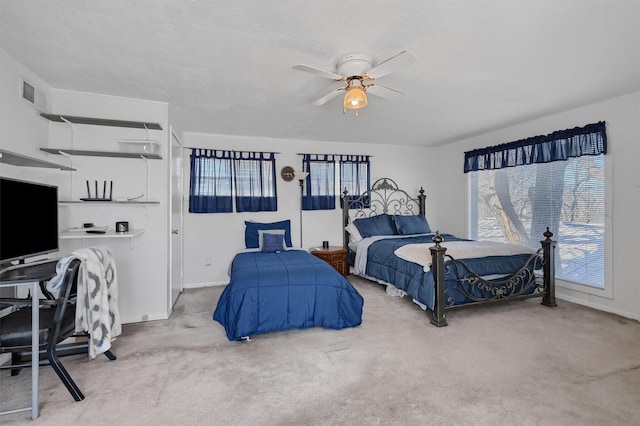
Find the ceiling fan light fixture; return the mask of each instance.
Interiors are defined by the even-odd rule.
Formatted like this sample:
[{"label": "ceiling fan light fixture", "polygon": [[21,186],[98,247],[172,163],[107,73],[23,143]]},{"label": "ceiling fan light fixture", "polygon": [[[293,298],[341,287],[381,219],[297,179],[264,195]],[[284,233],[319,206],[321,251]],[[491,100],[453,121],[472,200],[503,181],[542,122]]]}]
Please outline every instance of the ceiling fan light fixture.
[{"label": "ceiling fan light fixture", "polygon": [[[312,103],[316,106],[323,105],[344,91],[345,95],[343,101],[343,111],[345,115],[348,109],[354,109],[357,116],[359,109],[367,106],[367,97],[365,92],[374,85],[373,81],[398,69],[416,63],[416,58],[409,52],[405,50],[393,56],[374,65],[373,57],[369,54],[359,53],[353,53],[345,56],[337,62],[333,71],[327,71],[303,64],[294,65],[293,69],[319,75],[338,82],[347,82],[346,86],[334,89]],[[380,93],[405,94],[400,91],[376,84],[376,94],[385,97]]]},{"label": "ceiling fan light fixture", "polygon": [[366,94],[364,90],[359,86],[350,86],[344,98],[343,107],[344,105],[343,113],[346,113],[346,109],[351,109],[356,110],[356,115],[358,115],[358,109],[365,107],[368,103]]}]

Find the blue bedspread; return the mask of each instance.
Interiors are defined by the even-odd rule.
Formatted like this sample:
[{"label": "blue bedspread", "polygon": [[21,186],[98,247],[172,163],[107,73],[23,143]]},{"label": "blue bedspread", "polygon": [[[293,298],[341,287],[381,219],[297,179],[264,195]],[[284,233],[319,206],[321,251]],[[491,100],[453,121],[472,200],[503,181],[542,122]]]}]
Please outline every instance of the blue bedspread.
[{"label": "blue bedspread", "polygon": [[277,253],[245,252],[236,255],[231,265],[231,280],[221,295],[212,318],[223,325],[229,340],[236,340],[257,334],[283,330],[317,327],[337,329],[361,325],[363,299],[351,283],[327,263],[303,250],[289,250]]},{"label": "blue bedspread", "polygon": [[[431,272],[425,272],[422,266],[402,259],[395,255],[393,251],[406,244],[412,244],[433,243],[431,234],[405,238],[390,238],[377,241],[368,246],[367,257],[366,274],[370,277],[394,284],[394,286],[405,291],[416,300],[430,309],[434,308],[435,292],[435,282]],[[530,259],[530,255],[492,256],[474,259],[465,259],[464,261],[477,275],[512,274],[521,267]],[[451,298],[451,304],[458,305],[471,302],[463,293],[454,290],[459,284],[456,277],[454,268],[448,268],[445,277],[445,287],[447,291],[447,297]],[[440,234],[444,239],[442,246],[446,247],[446,241],[466,241],[449,234]],[[462,271],[462,267],[458,267],[458,271]]]}]

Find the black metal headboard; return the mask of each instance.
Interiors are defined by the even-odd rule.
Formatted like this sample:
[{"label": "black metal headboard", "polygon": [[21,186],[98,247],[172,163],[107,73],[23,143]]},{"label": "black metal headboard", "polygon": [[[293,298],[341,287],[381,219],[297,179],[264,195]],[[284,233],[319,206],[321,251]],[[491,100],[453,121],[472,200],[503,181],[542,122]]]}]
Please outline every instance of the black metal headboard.
[{"label": "black metal headboard", "polygon": [[[399,188],[395,181],[390,178],[380,178],[373,183],[370,190],[365,192],[352,200],[347,191],[343,191],[342,201],[343,209],[343,228],[347,226],[352,219],[363,217],[370,217],[385,213],[395,215],[425,215],[425,202],[426,196],[422,187],[417,197],[412,197],[405,191]],[[348,247],[349,237],[348,233],[345,229],[343,232],[344,237],[343,242],[344,247]]]}]

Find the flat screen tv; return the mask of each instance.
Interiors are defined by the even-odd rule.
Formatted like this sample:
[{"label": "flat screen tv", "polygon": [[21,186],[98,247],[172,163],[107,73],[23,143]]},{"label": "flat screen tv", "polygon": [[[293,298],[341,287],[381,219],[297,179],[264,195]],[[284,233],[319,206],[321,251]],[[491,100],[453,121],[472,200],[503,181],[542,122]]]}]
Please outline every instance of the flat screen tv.
[{"label": "flat screen tv", "polygon": [[53,252],[59,251],[58,214],[58,188],[54,186],[0,177],[0,264],[6,263],[17,260],[22,262],[28,258]]}]

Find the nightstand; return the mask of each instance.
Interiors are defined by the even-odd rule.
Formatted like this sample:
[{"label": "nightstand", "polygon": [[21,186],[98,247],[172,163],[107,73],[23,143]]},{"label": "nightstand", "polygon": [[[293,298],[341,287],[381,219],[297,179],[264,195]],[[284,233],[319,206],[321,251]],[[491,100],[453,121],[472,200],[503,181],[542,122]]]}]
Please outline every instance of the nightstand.
[{"label": "nightstand", "polygon": [[309,249],[310,253],[330,264],[331,266],[344,276],[348,275],[347,255],[347,251],[345,248],[337,246],[331,246],[328,248],[316,247]]}]

